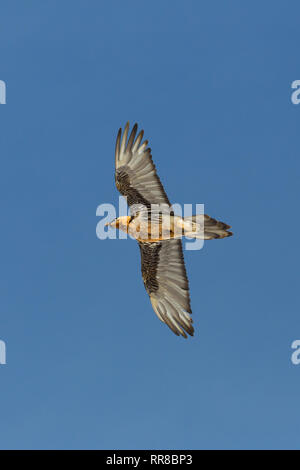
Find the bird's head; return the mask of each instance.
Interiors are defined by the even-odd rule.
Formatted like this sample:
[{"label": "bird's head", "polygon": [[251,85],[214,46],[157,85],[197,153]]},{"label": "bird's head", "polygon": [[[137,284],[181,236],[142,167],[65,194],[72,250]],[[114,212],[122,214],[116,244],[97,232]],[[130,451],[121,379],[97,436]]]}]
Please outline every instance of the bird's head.
[{"label": "bird's head", "polygon": [[111,222],[105,224],[105,226],[111,226],[109,227],[120,229],[124,231],[127,231],[128,225],[131,219],[131,217],[129,216],[123,216],[121,217],[113,219]]},{"label": "bird's head", "polygon": [[113,219],[111,222],[106,223],[105,226],[109,226],[113,228],[118,228],[119,226],[119,222],[118,218]]}]

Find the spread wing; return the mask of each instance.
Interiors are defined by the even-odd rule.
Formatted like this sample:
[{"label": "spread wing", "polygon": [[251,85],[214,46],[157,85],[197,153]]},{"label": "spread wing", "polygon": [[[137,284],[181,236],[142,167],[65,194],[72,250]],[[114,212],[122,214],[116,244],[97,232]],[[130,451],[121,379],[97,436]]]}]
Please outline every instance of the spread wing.
[{"label": "spread wing", "polygon": [[142,205],[150,209],[151,204],[157,204],[163,207],[170,207],[170,203],[159,178],[156,172],[155,166],[152,160],[151,149],[147,147],[148,143],[147,139],[141,144],[143,137],[143,129],[136,137],[137,131],[137,124],[135,124],[128,140],[129,122],[125,126],[123,136],[120,128],[117,136],[115,154],[115,180],[117,188],[122,195],[127,197],[127,202],[130,207]]},{"label": "spread wing", "polygon": [[194,331],[192,323],[188,280],[186,273],[181,240],[175,239],[155,243],[143,242],[139,243],[141,254],[141,263],[142,275],[145,287],[149,295],[152,306],[159,319],[168,325],[173,332],[177,335],[181,335],[187,338],[186,332],[193,336]]}]

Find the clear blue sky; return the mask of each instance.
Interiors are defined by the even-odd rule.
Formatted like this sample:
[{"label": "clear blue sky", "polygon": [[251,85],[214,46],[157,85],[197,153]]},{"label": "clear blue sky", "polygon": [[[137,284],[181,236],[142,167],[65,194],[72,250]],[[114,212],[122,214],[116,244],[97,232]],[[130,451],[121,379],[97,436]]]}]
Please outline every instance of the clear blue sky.
[{"label": "clear blue sky", "polygon": [[[210,449],[219,448],[300,448],[299,420],[300,366],[291,364],[291,341],[300,338],[299,283],[299,147],[300,106],[291,104],[291,82],[300,78],[299,57],[299,2],[269,1],[162,1],[31,1],[21,2],[2,1],[0,24],[0,79],[7,83],[7,104],[0,106],[1,175],[1,297],[0,338],[7,344],[7,365],[0,365],[0,446],[5,449],[24,448],[124,448]],[[185,251],[196,334],[192,340],[179,339],[155,317],[141,280],[138,248],[133,240],[99,240],[96,236],[96,208],[100,203],[119,202],[114,182],[114,146],[117,129],[128,120],[144,127],[162,181],[172,202],[205,204],[206,213],[233,225],[234,238],[207,242],[202,251]]]}]

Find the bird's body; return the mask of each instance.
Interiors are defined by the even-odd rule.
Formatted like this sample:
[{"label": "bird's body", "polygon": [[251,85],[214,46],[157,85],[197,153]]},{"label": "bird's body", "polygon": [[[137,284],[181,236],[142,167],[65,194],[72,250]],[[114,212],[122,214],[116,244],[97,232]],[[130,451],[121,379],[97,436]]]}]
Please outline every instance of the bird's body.
[{"label": "bird's body", "polygon": [[[149,242],[154,243],[156,242],[181,238],[185,236],[192,238],[208,239],[217,238],[224,238],[231,235],[227,230],[230,226],[204,215],[197,215],[193,221],[188,217],[184,218],[165,211],[161,213],[148,210],[138,212],[133,216],[123,216],[114,220],[110,225],[128,234],[140,242]],[[213,222],[215,232],[205,231],[205,218]],[[216,224],[220,224],[218,230]]]},{"label": "bird's body", "polygon": [[138,212],[133,216],[123,216],[115,220],[115,227],[127,233],[138,241],[141,242],[151,242],[151,243],[178,238],[182,238],[184,231],[190,228],[190,224],[181,217],[173,215],[174,214],[164,213],[156,214],[147,210],[147,211]]},{"label": "bird's body", "polygon": [[168,198],[157,174],[151,155],[151,149],[147,148],[148,140],[141,144],[143,136],[143,130],[136,137],[137,125],[134,126],[128,140],[129,123],[127,123],[121,139],[122,129],[120,129],[117,138],[115,154],[115,162],[116,166],[115,177],[116,185],[121,194],[127,198],[127,202],[130,207],[131,216],[120,217],[112,221],[109,225],[127,233],[137,240],[139,244],[141,255],[142,277],[153,308],[158,317],[171,328],[175,334],[187,337],[186,332],[192,336],[194,332],[192,324],[189,288],[184,262],[181,238],[185,236],[204,239],[223,238],[233,235],[228,230],[229,226],[206,215],[197,215],[183,218],[174,214]]}]

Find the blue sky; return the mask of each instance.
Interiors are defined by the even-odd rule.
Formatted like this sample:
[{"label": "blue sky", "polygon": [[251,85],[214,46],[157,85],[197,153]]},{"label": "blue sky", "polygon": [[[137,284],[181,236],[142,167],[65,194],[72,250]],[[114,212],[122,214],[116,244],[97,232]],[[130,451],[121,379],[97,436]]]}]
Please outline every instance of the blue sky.
[{"label": "blue sky", "polygon": [[[0,337],[7,345],[7,365],[0,365],[0,447],[6,449],[103,449],[158,448],[181,449],[300,448],[299,423],[300,366],[291,364],[291,343],[300,336],[299,289],[299,141],[300,107],[291,103],[291,83],[299,78],[299,2],[179,1],[127,1],[30,1],[24,2],[2,1],[0,24],[0,77],[7,85],[7,105],[0,105],[1,190],[1,298]],[[118,194],[114,184],[114,146],[117,129],[128,120],[139,123],[150,142],[157,169],[171,201],[182,203],[205,203],[205,212],[232,225],[235,236],[230,239],[206,242],[202,251],[185,251],[196,333],[194,339],[179,339],[155,317],[141,279],[138,247],[133,240],[99,240],[96,236],[96,207],[103,202],[117,204]]]}]

